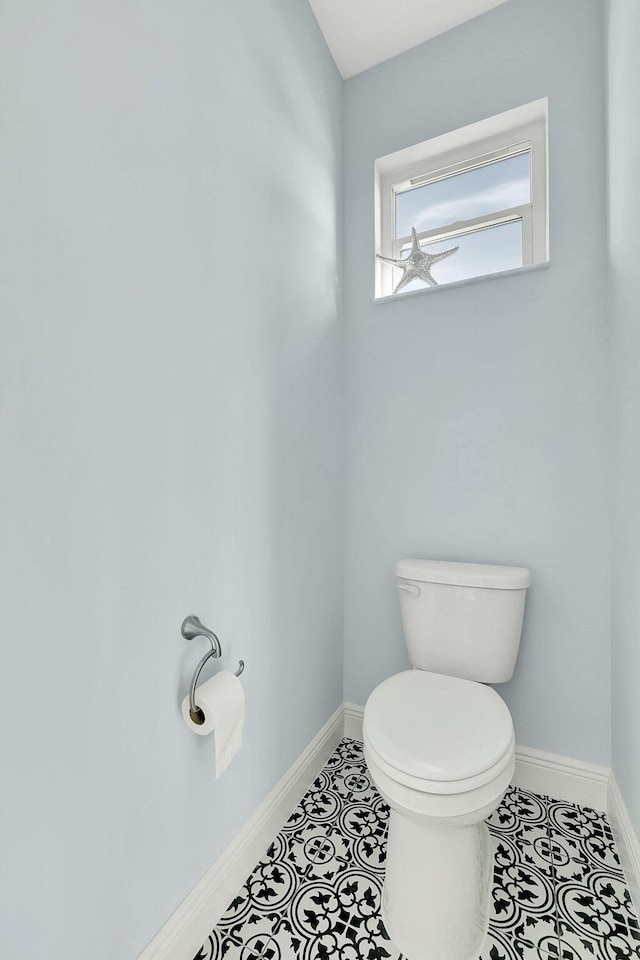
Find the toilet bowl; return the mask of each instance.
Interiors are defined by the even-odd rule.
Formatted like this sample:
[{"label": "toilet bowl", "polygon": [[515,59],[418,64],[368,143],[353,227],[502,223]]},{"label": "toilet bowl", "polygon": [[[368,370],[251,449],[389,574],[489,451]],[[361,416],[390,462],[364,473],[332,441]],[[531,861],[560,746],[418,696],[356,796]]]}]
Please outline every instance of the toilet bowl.
[{"label": "toilet bowl", "polygon": [[365,756],[372,778],[390,808],[386,871],[381,916],[393,944],[411,960],[477,960],[487,928],[491,888],[492,856],[488,831],[483,820],[497,808],[511,779],[515,764],[515,743],[512,719],[506,706],[494,690],[480,683],[413,669],[393,676],[376,688],[365,706],[363,732]]}]

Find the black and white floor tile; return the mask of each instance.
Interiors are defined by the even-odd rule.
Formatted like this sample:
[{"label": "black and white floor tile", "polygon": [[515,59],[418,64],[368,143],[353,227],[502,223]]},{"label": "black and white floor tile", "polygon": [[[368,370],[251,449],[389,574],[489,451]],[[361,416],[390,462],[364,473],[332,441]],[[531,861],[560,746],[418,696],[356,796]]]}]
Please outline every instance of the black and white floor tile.
[{"label": "black and white floor tile", "polygon": [[[379,909],[384,873],[388,810],[369,778],[360,742],[343,740],[193,960],[401,960],[380,923]],[[640,927],[627,889],[607,819],[602,813],[511,788],[496,812],[487,820],[494,848],[493,907],[489,931],[480,960],[620,960],[640,957]]]}]

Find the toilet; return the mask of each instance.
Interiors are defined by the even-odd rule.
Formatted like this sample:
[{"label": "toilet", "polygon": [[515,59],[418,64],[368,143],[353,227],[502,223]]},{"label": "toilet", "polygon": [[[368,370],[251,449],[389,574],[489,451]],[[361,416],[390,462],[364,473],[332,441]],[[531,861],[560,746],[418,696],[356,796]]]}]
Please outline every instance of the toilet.
[{"label": "toilet", "polygon": [[490,685],[511,679],[519,647],[529,573],[525,568],[405,558],[396,564],[396,577],[406,644],[412,668],[384,680],[371,694],[364,709],[363,736],[365,757],[372,779],[390,808],[386,869],[382,901],[382,919],[390,939],[407,960],[477,960],[488,928],[492,873],[492,851],[485,819],[497,808],[511,780],[515,765],[515,741],[512,719],[507,706]]}]

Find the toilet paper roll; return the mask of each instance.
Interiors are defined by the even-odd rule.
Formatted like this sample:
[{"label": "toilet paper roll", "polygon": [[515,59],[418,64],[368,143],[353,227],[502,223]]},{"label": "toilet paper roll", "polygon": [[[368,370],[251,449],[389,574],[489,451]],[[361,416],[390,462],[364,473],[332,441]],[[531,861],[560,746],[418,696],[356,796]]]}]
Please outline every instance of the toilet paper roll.
[{"label": "toilet paper roll", "polygon": [[234,674],[223,670],[195,689],[195,702],[204,715],[204,722],[199,724],[190,716],[189,697],[185,697],[181,706],[184,719],[190,730],[202,737],[214,732],[215,746],[216,780],[224,771],[241,747],[245,707],[244,690],[240,681]]}]

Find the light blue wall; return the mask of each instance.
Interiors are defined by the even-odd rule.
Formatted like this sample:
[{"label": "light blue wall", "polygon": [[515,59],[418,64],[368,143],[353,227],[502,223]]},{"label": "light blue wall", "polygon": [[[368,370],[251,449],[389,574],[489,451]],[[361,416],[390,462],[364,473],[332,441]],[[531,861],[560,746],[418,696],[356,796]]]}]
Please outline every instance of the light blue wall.
[{"label": "light blue wall", "polygon": [[640,123],[638,119],[638,91],[640,87],[640,64],[638,60],[637,42],[640,35],[640,8],[635,0],[611,0],[607,7],[608,47],[609,222],[613,395],[614,474],[612,582],[612,649],[613,767],[636,830],[640,833],[640,385],[640,239],[638,231],[638,212],[640,208]]},{"label": "light blue wall", "polygon": [[[53,960],[133,960],[342,700],[341,423],[342,342],[337,320],[340,223],[341,83],[307,3],[299,0],[237,0],[229,2],[6,0],[0,6],[0,314],[3,322],[0,355],[0,499],[3,749],[0,955],[8,960],[34,951]],[[178,630],[185,614],[197,613],[221,634],[227,668],[244,656],[247,711],[244,749],[220,781],[215,783],[211,742],[188,733],[178,708],[205,641],[187,647]]]},{"label": "light blue wall", "polygon": [[[605,179],[602,10],[599,0],[512,0],[501,7],[345,83],[345,316],[348,323],[349,414],[346,517],[345,698],[362,703],[379,680],[407,666],[394,582],[394,561],[404,555],[511,563],[530,566],[533,577],[515,680],[501,690],[513,712],[518,743],[600,763],[610,761],[608,546],[607,350],[604,317]],[[373,303],[373,166],[375,158],[546,95],[549,99],[551,265],[548,269],[415,296],[396,302]]]}]

